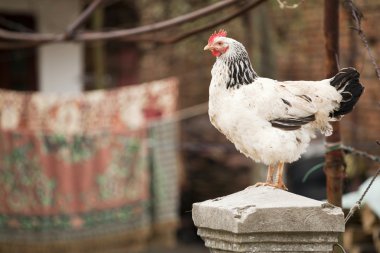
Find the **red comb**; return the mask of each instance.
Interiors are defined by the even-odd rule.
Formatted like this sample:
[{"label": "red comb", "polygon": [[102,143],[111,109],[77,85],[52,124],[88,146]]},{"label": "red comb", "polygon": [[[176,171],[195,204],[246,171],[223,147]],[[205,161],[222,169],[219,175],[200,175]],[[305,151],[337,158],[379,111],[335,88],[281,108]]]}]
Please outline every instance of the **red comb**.
[{"label": "red comb", "polygon": [[209,44],[213,42],[216,37],[225,37],[227,36],[227,32],[225,30],[221,29],[217,32],[216,31],[209,37],[208,42]]}]

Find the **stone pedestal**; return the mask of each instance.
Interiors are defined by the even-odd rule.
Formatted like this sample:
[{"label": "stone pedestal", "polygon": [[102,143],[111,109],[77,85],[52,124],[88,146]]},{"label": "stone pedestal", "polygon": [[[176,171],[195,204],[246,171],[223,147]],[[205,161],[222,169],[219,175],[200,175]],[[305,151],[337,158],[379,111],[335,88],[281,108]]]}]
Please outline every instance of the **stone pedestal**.
[{"label": "stone pedestal", "polygon": [[250,252],[317,252],[324,253],[331,252],[334,244],[338,241],[339,233],[344,232],[344,215],[341,209],[330,204],[314,200],[285,191],[268,187],[250,187],[242,191],[223,197],[194,204],[192,213],[194,222],[198,229],[198,233],[212,253]]}]

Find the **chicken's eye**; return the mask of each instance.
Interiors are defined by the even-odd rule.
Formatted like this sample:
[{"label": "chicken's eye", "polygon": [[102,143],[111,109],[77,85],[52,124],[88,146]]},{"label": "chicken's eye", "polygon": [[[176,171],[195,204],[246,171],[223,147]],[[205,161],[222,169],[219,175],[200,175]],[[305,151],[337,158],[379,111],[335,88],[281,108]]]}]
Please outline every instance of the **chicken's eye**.
[{"label": "chicken's eye", "polygon": [[221,46],[223,43],[221,42],[217,42],[217,45]]}]

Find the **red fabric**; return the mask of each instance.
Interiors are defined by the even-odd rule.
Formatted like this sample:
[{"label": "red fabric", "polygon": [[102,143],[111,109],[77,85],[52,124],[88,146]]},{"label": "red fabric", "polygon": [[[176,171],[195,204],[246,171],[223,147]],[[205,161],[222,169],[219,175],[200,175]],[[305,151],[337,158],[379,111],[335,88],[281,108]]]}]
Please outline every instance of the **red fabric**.
[{"label": "red fabric", "polygon": [[0,229],[21,229],[29,231],[56,229],[60,231],[68,226],[74,229],[86,227],[93,228],[97,224],[120,221],[133,227],[146,225],[151,197],[151,176],[147,161],[147,126],[150,120],[174,115],[177,96],[177,85],[174,78],[145,84],[114,89],[109,91],[92,91],[76,97],[67,97],[55,95],[45,95],[38,93],[23,93],[0,90],[0,204]]}]

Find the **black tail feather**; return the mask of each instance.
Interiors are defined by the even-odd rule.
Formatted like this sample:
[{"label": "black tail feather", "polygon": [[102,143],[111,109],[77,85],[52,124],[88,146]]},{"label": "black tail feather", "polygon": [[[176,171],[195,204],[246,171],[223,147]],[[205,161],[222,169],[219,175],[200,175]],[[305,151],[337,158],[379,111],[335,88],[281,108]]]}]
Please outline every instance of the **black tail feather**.
[{"label": "black tail feather", "polygon": [[337,91],[341,94],[343,98],[340,104],[339,108],[330,113],[330,118],[339,118],[344,115],[351,112],[358,100],[362,93],[364,89],[359,80],[360,75],[355,68],[342,68],[339,72],[335,77],[331,79],[330,84],[337,89]]}]

